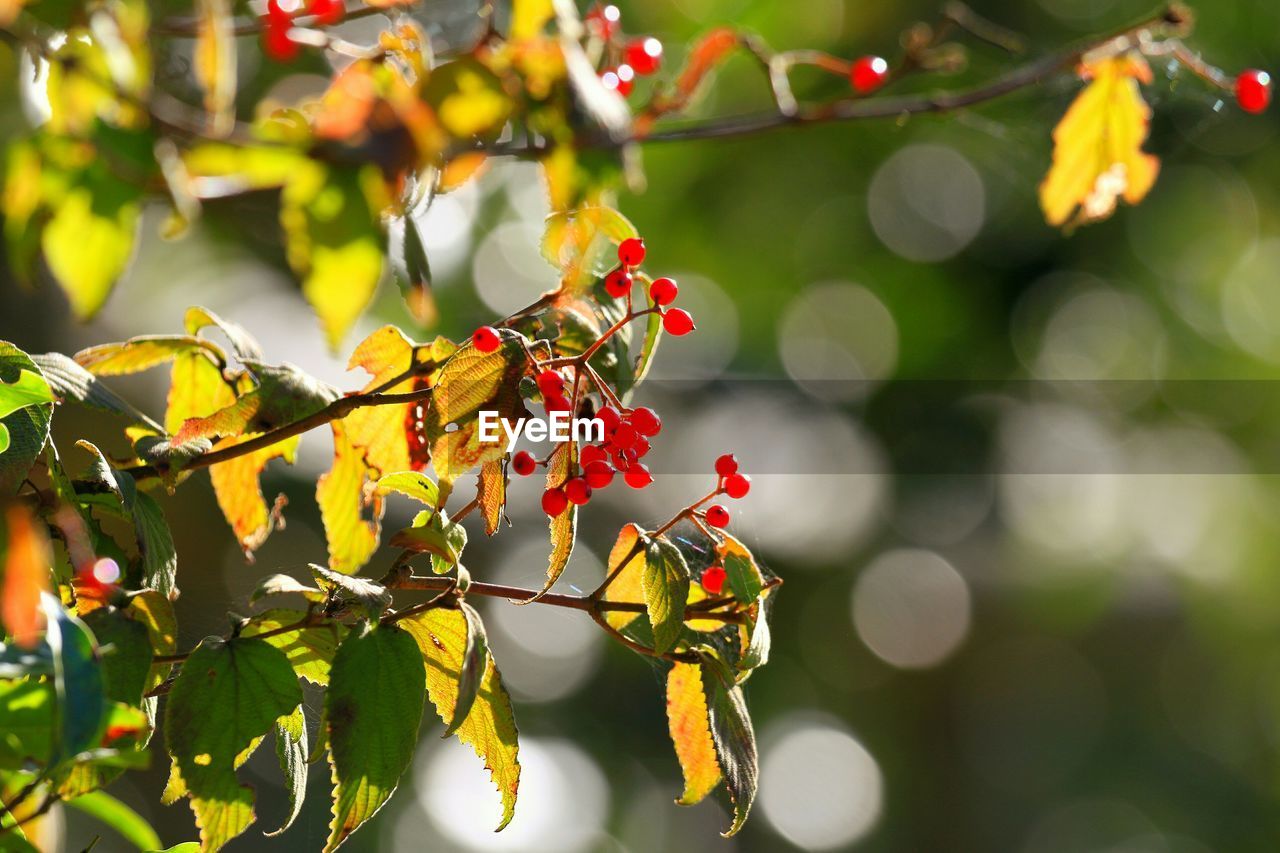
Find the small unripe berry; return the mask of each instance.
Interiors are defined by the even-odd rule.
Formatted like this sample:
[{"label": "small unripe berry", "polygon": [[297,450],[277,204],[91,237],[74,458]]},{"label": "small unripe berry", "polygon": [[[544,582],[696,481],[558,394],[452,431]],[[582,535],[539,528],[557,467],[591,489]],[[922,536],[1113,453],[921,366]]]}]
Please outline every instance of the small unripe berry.
[{"label": "small unripe berry", "polygon": [[674,302],[678,294],[678,286],[672,278],[662,277],[653,281],[650,287],[649,296],[656,306],[665,306]]},{"label": "small unripe berry", "polygon": [[610,485],[614,476],[614,470],[607,462],[597,460],[583,466],[583,474],[587,484],[593,489],[603,489]]},{"label": "small unripe berry", "polygon": [[868,94],[880,88],[886,81],[888,74],[888,64],[884,59],[878,56],[864,56],[854,61],[850,70],[850,82],[854,90],[860,94]]},{"label": "small unripe berry", "polygon": [[560,488],[555,488],[544,491],[541,501],[543,511],[548,515],[554,517],[558,516],[568,507],[568,499],[564,490]]},{"label": "small unripe berry", "polygon": [[585,479],[581,477],[576,477],[569,480],[564,487],[564,491],[567,499],[575,505],[584,505],[591,499],[592,489]]},{"label": "small unripe berry", "polygon": [[720,565],[711,566],[704,570],[700,578],[700,582],[704,590],[709,594],[713,596],[719,595],[723,589],[727,574],[725,569]]},{"label": "small unripe berry", "polygon": [[727,526],[730,520],[730,516],[729,512],[723,505],[717,504],[713,504],[706,509],[706,522],[713,527],[720,528]]},{"label": "small unripe berry", "polygon": [[622,266],[608,273],[605,279],[605,288],[609,295],[615,298],[623,298],[631,291],[633,282],[633,275]]},{"label": "small unripe berry", "polygon": [[625,481],[630,488],[639,489],[643,489],[652,483],[653,478],[647,466],[641,463],[634,463],[627,470],[624,476]]},{"label": "small unripe berry", "polygon": [[646,255],[646,248],[642,238],[628,238],[621,242],[618,249],[618,257],[620,262],[625,265],[631,267],[639,266],[643,261]]},{"label": "small unripe berry", "polygon": [[648,407],[640,407],[633,410],[630,417],[630,421],[636,432],[643,436],[655,436],[661,431],[661,420],[655,411]]},{"label": "small unripe berry", "polygon": [[633,40],[625,48],[625,60],[639,75],[644,76],[655,73],[660,66],[663,53],[663,45],[658,39],[651,37]]},{"label": "small unripe berry", "polygon": [[676,308],[667,310],[663,315],[663,327],[667,333],[677,337],[687,334],[696,328],[691,314],[683,309]]},{"label": "small unripe berry", "polygon": [[476,349],[483,353],[490,353],[496,351],[499,347],[501,343],[501,339],[496,329],[491,326],[482,326],[475,330],[472,337],[472,341]]},{"label": "small unripe berry", "polygon": [[1256,115],[1266,110],[1271,98],[1271,78],[1267,72],[1255,69],[1250,69],[1243,72],[1235,79],[1235,94],[1238,105],[1245,111]]},{"label": "small unripe berry", "polygon": [[715,460],[715,470],[718,476],[722,477],[730,477],[738,472],[739,464],[736,458],[733,454],[723,454]]},{"label": "small unripe berry", "polygon": [[734,499],[740,499],[746,496],[750,489],[750,485],[751,481],[749,475],[738,473],[726,477],[723,487],[725,494]]},{"label": "small unripe berry", "polygon": [[552,397],[562,394],[565,384],[564,380],[559,374],[552,370],[545,370],[538,374],[536,381],[537,386],[541,394],[545,397]]},{"label": "small unripe berry", "polygon": [[585,468],[597,461],[603,462],[607,460],[607,453],[602,447],[595,445],[586,445],[581,448],[579,456],[579,464]]},{"label": "small unripe berry", "polygon": [[536,460],[532,454],[527,451],[517,451],[512,458],[512,468],[518,476],[527,476],[533,473],[536,468]]}]

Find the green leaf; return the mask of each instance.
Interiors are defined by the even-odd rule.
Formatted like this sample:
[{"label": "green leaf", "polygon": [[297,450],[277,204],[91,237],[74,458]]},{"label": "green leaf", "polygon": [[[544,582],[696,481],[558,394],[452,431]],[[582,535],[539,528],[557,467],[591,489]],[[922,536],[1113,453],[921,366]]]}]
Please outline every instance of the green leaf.
[{"label": "green leaf", "polygon": [[192,803],[204,847],[214,851],[244,831],[253,820],[254,790],[239,783],[235,771],[237,757],[270,729],[277,719],[293,711],[302,701],[302,691],[285,655],[261,639],[243,637],[227,640],[212,636],[202,641],[185,663],[168,697],[165,722],[166,744]]},{"label": "green leaf", "polygon": [[391,604],[393,596],[382,586],[367,579],[335,572],[315,564],[309,565],[318,584],[329,596],[330,604],[327,609],[331,612],[339,612],[355,607],[362,608],[369,619],[378,618]]},{"label": "green leaf", "polygon": [[32,356],[32,360],[37,364],[52,389],[58,397],[78,403],[87,407],[113,414],[118,414],[150,427],[158,432],[163,432],[161,426],[145,414],[114,393],[95,376],[70,358],[59,353],[47,353]]},{"label": "green leaf", "polygon": [[452,566],[456,565],[468,541],[466,529],[462,524],[450,521],[444,510],[420,512],[412,526],[396,533],[389,542],[392,546],[432,555],[433,570],[438,574],[446,573]]},{"label": "green leaf", "polygon": [[147,627],[143,624],[127,617],[123,612],[113,607],[100,607],[83,616],[84,621],[102,648],[102,666],[105,673],[106,694],[109,699],[136,707],[140,706],[154,655]]},{"label": "green leaf", "polygon": [[325,851],[334,850],[354,831],[375,814],[390,797],[412,759],[423,708],[425,680],[420,654],[412,636],[392,625],[366,626],[349,634],[334,658],[331,683],[324,699],[334,784],[333,818]]},{"label": "green leaf", "polygon": [[53,688],[48,682],[28,681],[0,681],[0,768],[14,770],[22,768],[31,762],[44,765],[52,758],[54,746],[55,700]]},{"label": "green leaf", "polygon": [[465,647],[457,684],[457,695],[451,718],[446,724],[445,736],[454,734],[466,719],[473,706],[490,658],[486,631],[479,615],[470,605],[459,601],[459,609],[465,618],[467,631]]},{"label": "green leaf", "polygon": [[748,625],[750,636],[748,647],[737,664],[738,669],[744,673],[748,673],[752,670],[764,665],[768,662],[771,646],[771,635],[764,603],[762,601],[755,609],[755,616],[748,619]]},{"label": "green leaf", "polygon": [[722,835],[732,836],[740,830],[750,811],[756,793],[758,781],[758,755],[754,732],[740,685],[729,686],[717,672],[716,662],[703,662],[702,675],[711,732],[719,764],[734,807],[734,818],[730,828]]},{"label": "green leaf", "polygon": [[[470,746],[486,766],[502,800],[503,816],[497,830],[503,829],[513,817],[520,776],[518,753],[518,734],[511,702],[491,654],[486,653],[487,662],[474,705],[454,732],[461,742]],[[471,631],[468,619],[462,610],[442,606],[430,609],[402,620],[398,624],[411,634],[416,642],[425,668],[427,691],[440,718],[448,725],[456,720],[459,689]]]},{"label": "green leaf", "polygon": [[300,812],[305,797],[308,774],[308,767],[306,759],[308,749],[306,723],[303,710],[300,705],[293,712],[278,719],[275,726],[275,740],[277,757],[285,779],[290,806],[290,812],[282,826],[275,831],[266,833],[268,837],[280,835],[292,825]]},{"label": "green leaf", "polygon": [[404,471],[387,474],[377,481],[377,490],[383,494],[393,491],[415,499],[432,508],[436,507],[438,500],[439,490],[435,482],[424,474],[414,471]]},{"label": "green leaf", "polygon": [[[297,675],[317,686],[325,686],[329,683],[332,660],[347,630],[342,624],[331,623],[307,626],[265,637],[264,641],[284,652]],[[256,615],[242,631],[242,636],[255,636],[300,623],[306,615],[302,610],[272,609]]]},{"label": "green leaf", "polygon": [[[28,406],[53,403],[54,398],[49,386],[42,376],[33,371],[21,370],[17,381],[12,384],[7,384],[0,379],[0,419]],[[10,441],[8,431],[0,421],[0,454],[8,448]]]},{"label": "green leaf", "polygon": [[[6,449],[0,453],[0,497],[15,494],[46,443],[53,407],[51,403],[25,406],[0,417],[0,428],[6,436]],[[40,375],[39,369],[27,354],[8,342],[0,341],[0,382],[10,386],[20,381],[24,372]]]},{"label": "green leaf", "polygon": [[650,541],[646,552],[642,583],[647,611],[654,635],[654,651],[661,654],[669,651],[680,637],[683,627],[685,609],[688,601],[690,581],[689,570],[680,551],[663,536]]},{"label": "green leaf", "polygon": [[743,605],[750,605],[756,601],[765,585],[764,575],[751,553],[743,543],[727,532],[721,531],[723,542],[717,547],[726,575],[726,580],[736,600]]},{"label": "green leaf", "polygon": [[378,217],[386,206],[385,189],[376,166],[367,166],[358,170],[330,168],[310,159],[293,172],[281,195],[280,220],[285,233],[288,262],[303,280],[303,293],[320,319],[330,345],[336,347],[372,299],[381,275],[383,262],[383,236]]},{"label": "green leaf", "polygon": [[121,801],[102,791],[94,791],[67,801],[67,805],[92,817],[111,828],[124,840],[140,850],[157,850],[162,843],[159,836],[146,819]]},{"label": "green leaf", "polygon": [[71,758],[98,745],[109,714],[104,675],[93,636],[82,621],[68,613],[53,595],[44,592],[41,599],[46,621],[45,641],[51,649],[54,665],[54,688],[57,701],[58,736],[51,762]]},{"label": "green leaf", "polygon": [[[151,647],[156,655],[174,655],[177,650],[177,624],[172,604],[168,597],[154,590],[145,590],[131,596],[126,610],[130,618],[142,624],[147,630]],[[172,664],[153,664],[147,685],[149,691],[162,682],[172,668]]]},{"label": "green leaf", "polygon": [[641,343],[640,351],[636,357],[632,374],[625,383],[624,402],[628,399],[631,391],[644,380],[647,375],[663,333],[662,316],[656,312],[648,315],[644,337]]}]

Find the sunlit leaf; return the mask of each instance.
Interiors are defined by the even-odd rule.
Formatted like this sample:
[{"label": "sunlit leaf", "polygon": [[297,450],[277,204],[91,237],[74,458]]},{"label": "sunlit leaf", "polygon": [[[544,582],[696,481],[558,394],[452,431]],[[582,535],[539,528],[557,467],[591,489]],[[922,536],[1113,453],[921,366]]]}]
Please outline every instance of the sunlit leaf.
[{"label": "sunlit leaf", "polygon": [[1141,151],[1149,130],[1150,110],[1141,96],[1139,83],[1151,82],[1151,70],[1140,56],[1129,54],[1102,59],[1083,66],[1081,74],[1092,81],[1079,94],[1053,132],[1054,148],[1052,167],[1040,187],[1040,202],[1049,225],[1081,225],[1111,216],[1119,198],[1132,205],[1141,202],[1154,183],[1159,169],[1159,158]]},{"label": "sunlit leaf", "polygon": [[[48,437],[53,405],[47,403],[22,407],[0,418],[0,424],[8,438],[7,449],[0,453],[0,497],[16,493],[31,467],[39,456]],[[23,371],[40,374],[39,369],[27,354],[8,342],[0,341],[0,382],[10,385],[20,381]]]},{"label": "sunlit leaf", "polygon": [[298,676],[317,686],[326,686],[329,682],[331,665],[335,653],[346,632],[347,628],[339,623],[308,625],[289,630],[282,629],[300,624],[306,615],[303,611],[283,609],[271,609],[255,615],[242,632],[242,636],[256,636],[271,633],[262,639],[283,652]]},{"label": "sunlit leaf", "polygon": [[171,382],[164,422],[165,429],[169,434],[177,433],[188,419],[206,417],[233,404],[236,400],[232,388],[224,379],[221,370],[206,353],[198,351],[187,351],[175,356],[171,371]]},{"label": "sunlit leaf", "polygon": [[704,663],[702,667],[702,678],[712,737],[721,770],[734,807],[734,820],[724,836],[734,835],[740,830],[750,811],[756,793],[758,781],[758,755],[754,732],[740,686],[727,684],[716,673],[717,667]]},{"label": "sunlit leaf", "polygon": [[308,776],[308,766],[306,761],[308,742],[305,716],[301,704],[289,714],[281,717],[275,723],[275,741],[277,757],[284,776],[291,810],[283,824],[276,831],[265,833],[269,837],[280,835],[290,827],[300,813],[305,796]]},{"label": "sunlit leaf", "polygon": [[121,179],[103,164],[84,173],[80,184],[71,189],[58,205],[42,233],[41,246],[49,270],[67,294],[73,310],[81,318],[91,317],[99,310],[133,255],[135,234],[141,210],[142,189]]},{"label": "sunlit leaf", "polygon": [[407,632],[391,625],[367,626],[353,631],[340,646],[334,660],[330,685],[324,698],[334,786],[333,818],[325,851],[332,851],[381,808],[397,787],[400,778],[412,759],[424,702],[425,677],[418,646]]},{"label": "sunlit leaf", "polygon": [[124,612],[111,607],[101,607],[83,616],[83,620],[101,646],[106,647],[102,657],[102,667],[104,671],[107,698],[133,706],[140,706],[152,664],[153,652],[147,626],[131,618]]},{"label": "sunlit leaf", "polygon": [[377,548],[383,507],[382,498],[375,493],[370,496],[367,518],[365,503],[365,486],[370,480],[370,472],[363,450],[350,443],[341,421],[332,421],[331,426],[333,437],[334,457],[331,469],[317,480],[316,496],[328,544],[329,564],[333,570],[350,574],[362,567]]},{"label": "sunlit leaf", "polygon": [[[16,382],[8,384],[0,380],[0,419],[4,418],[20,409],[30,406],[54,403],[54,397],[49,385],[39,373],[21,369]],[[0,420],[0,452],[1,453],[8,449],[10,441],[8,430]]]},{"label": "sunlit leaf", "polygon": [[[518,734],[510,700],[492,657],[487,654],[488,659],[474,704],[455,733],[461,742],[470,746],[483,761],[502,799],[503,815],[497,829],[503,829],[513,817],[519,783]],[[455,720],[459,682],[468,648],[469,627],[467,618],[461,610],[438,606],[402,620],[400,624],[416,641],[425,665],[427,690],[439,716],[447,724]]]},{"label": "sunlit leaf", "polygon": [[721,773],[709,727],[709,720],[701,665],[676,662],[668,673],[666,681],[666,707],[670,734],[684,777],[684,790],[676,804],[693,805],[704,799],[720,783]]},{"label": "sunlit leaf", "polygon": [[197,0],[197,37],[194,47],[192,72],[204,95],[204,103],[212,135],[223,136],[232,128],[234,120],[234,103],[237,82],[236,47],[233,18],[228,0]]},{"label": "sunlit leaf", "polygon": [[224,356],[216,345],[191,335],[176,335],[172,336],[139,336],[123,342],[99,345],[82,350],[74,355],[75,361],[95,375],[108,376],[127,374],[145,370],[174,359],[180,355],[202,349],[225,360]]},{"label": "sunlit leaf", "polygon": [[465,526],[449,520],[444,510],[420,512],[413,525],[398,532],[391,540],[390,545],[419,553],[427,553],[432,555],[433,570],[439,573],[447,572],[457,563],[468,541]]},{"label": "sunlit leaf", "polygon": [[[563,571],[569,560],[576,540],[578,506],[570,502],[566,509],[558,515],[549,519],[551,549],[543,592],[550,590]],[[564,442],[553,452],[547,466],[547,488],[561,488],[568,480],[576,461],[576,445],[572,442]]]},{"label": "sunlit leaf", "polygon": [[163,842],[153,827],[137,812],[119,800],[103,791],[94,791],[66,801],[68,806],[81,812],[112,829],[126,841],[141,850],[158,850]]},{"label": "sunlit leaf", "polygon": [[489,136],[498,133],[504,125],[513,108],[513,103],[503,88],[500,80],[487,68],[474,58],[464,57],[433,68],[424,93],[425,100],[432,105],[445,129],[457,137]]},{"label": "sunlit leaf", "polygon": [[502,463],[496,460],[485,463],[481,468],[477,485],[477,497],[482,517],[484,521],[486,534],[491,536],[496,533],[502,521],[506,499],[507,476]]},{"label": "sunlit leaf", "polygon": [[583,294],[617,265],[616,248],[623,240],[639,236],[636,228],[621,214],[609,207],[589,206],[551,215],[548,219],[541,245],[541,253],[561,274],[561,290],[567,295]]},{"label": "sunlit leaf", "polygon": [[[268,507],[260,486],[260,476],[268,461],[280,457],[291,465],[295,459],[300,437],[295,436],[264,448],[233,458],[210,467],[210,477],[219,506],[247,557],[260,547],[275,526],[277,516]],[[238,439],[224,439],[214,444],[215,450],[252,439],[254,435],[245,435]]]},{"label": "sunlit leaf", "polygon": [[26,508],[19,504],[12,504],[5,511],[3,576],[0,585],[0,625],[19,647],[35,649],[44,626],[44,615],[40,605],[42,593],[50,591],[52,556],[47,536],[36,524]]},{"label": "sunlit leaf", "polygon": [[657,537],[650,542],[646,550],[642,584],[648,616],[653,630],[655,652],[664,653],[670,650],[679,638],[683,628],[685,609],[689,594],[689,570],[680,552],[665,537]]},{"label": "sunlit leaf", "polygon": [[382,586],[365,578],[357,577],[330,570],[312,563],[310,568],[319,586],[327,592],[332,602],[329,608],[332,612],[358,607],[365,617],[372,619],[378,617],[390,606],[392,599],[390,593]]},{"label": "sunlit leaf", "polygon": [[426,475],[415,471],[401,471],[382,476],[377,483],[377,489],[380,493],[395,492],[408,496],[432,508],[437,507],[439,496],[439,489],[435,482]]}]

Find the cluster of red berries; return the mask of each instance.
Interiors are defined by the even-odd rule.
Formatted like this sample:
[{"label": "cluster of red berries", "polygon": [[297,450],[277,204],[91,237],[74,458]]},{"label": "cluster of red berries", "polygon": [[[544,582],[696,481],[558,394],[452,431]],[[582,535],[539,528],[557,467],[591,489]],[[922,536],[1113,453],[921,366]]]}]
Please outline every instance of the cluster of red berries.
[{"label": "cluster of red berries", "polygon": [[[739,464],[734,454],[725,454],[716,459],[715,470],[719,479],[716,494],[723,494],[733,499],[740,499],[746,496],[750,490],[751,478],[739,470]],[[726,577],[726,570],[718,564],[709,567],[702,572],[700,582],[704,590],[710,595],[718,595],[722,592]],[[727,508],[720,504],[709,505],[703,515],[705,521],[710,527],[725,528],[730,520],[730,514]]]},{"label": "cluster of red berries", "polygon": [[[263,30],[264,49],[269,56],[278,62],[289,62],[296,59],[302,46],[288,35],[294,24],[294,18],[303,12],[301,6],[293,11],[287,11],[280,6],[279,0],[268,0]],[[305,10],[305,14],[312,17],[316,25],[325,26],[340,23],[345,15],[345,6],[343,0],[308,0]]]},{"label": "cluster of red berries", "polygon": [[868,55],[857,59],[850,65],[849,76],[850,83],[855,92],[861,95],[869,94],[880,88],[887,81],[889,74],[889,67],[887,62],[882,56]]},{"label": "cluster of red berries", "polygon": [[1234,89],[1236,100],[1241,109],[1252,114],[1259,114],[1266,110],[1271,100],[1271,78],[1268,72],[1256,69],[1248,69],[1240,74],[1235,80]]},{"label": "cluster of red berries", "polygon": [[[662,277],[652,281],[649,290],[649,297],[661,314],[665,331],[674,336],[683,336],[696,328],[691,314],[687,310],[676,308],[665,308],[677,299],[679,288],[672,278]],[[646,253],[644,241],[640,238],[629,238],[621,242],[618,250],[619,266],[607,274],[604,281],[606,292],[614,298],[624,298],[631,292],[634,281],[634,271],[644,260]]]},{"label": "cluster of red berries", "polygon": [[[663,53],[663,45],[658,39],[651,37],[631,39],[622,49],[622,62],[601,72],[600,77],[606,87],[615,90],[625,97],[631,93],[636,77],[652,75],[660,69]],[[585,21],[594,36],[609,45],[618,37],[621,27],[621,15],[617,6],[597,4],[586,15]]]},{"label": "cluster of red berries", "polygon": [[[580,449],[577,474],[558,487],[546,489],[542,498],[542,509],[550,516],[559,516],[570,503],[580,506],[589,502],[595,489],[603,489],[612,484],[617,474],[621,473],[627,485],[636,489],[643,489],[653,482],[653,477],[647,466],[640,461],[651,449],[650,440],[661,431],[662,425],[658,414],[646,406],[620,411],[612,406],[604,406],[595,416],[604,425],[604,440],[599,444],[585,445]],[[526,476],[534,472],[538,462],[528,451],[519,451],[512,457],[512,468],[518,475]],[[544,371],[538,378],[540,389],[543,384]]]}]

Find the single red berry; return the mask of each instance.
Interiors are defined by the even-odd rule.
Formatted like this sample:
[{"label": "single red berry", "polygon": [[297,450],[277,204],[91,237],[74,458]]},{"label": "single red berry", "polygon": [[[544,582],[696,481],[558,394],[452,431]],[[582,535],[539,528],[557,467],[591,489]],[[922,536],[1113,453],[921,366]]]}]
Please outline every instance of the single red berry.
[{"label": "single red berry", "polygon": [[309,0],[307,8],[307,14],[315,17],[315,23],[322,25],[331,25],[339,23],[345,15],[345,6],[342,0]]},{"label": "single red berry", "polygon": [[751,478],[748,475],[740,473],[735,473],[725,478],[723,486],[724,492],[731,498],[736,499],[740,499],[746,496],[750,489]]},{"label": "single red berry", "polygon": [[631,424],[641,436],[656,436],[661,430],[661,420],[655,411],[648,407],[640,407],[633,410],[630,417]]},{"label": "single red berry", "polygon": [[1270,102],[1271,96],[1271,78],[1268,72],[1255,69],[1250,69],[1243,72],[1235,79],[1235,95],[1238,105],[1245,111],[1252,114],[1257,114],[1266,110]]},{"label": "single red berry", "polygon": [[576,505],[584,505],[591,499],[592,489],[585,479],[581,477],[576,477],[569,480],[564,487],[564,492],[568,500]]},{"label": "single red berry", "polygon": [[583,466],[583,474],[587,485],[594,489],[603,489],[610,485],[614,476],[614,470],[607,462],[600,460],[595,460]]},{"label": "single red berry", "polygon": [[714,565],[704,570],[701,576],[700,581],[703,588],[708,594],[714,596],[718,595],[722,592],[727,575],[726,571],[722,566]]},{"label": "single red berry", "polygon": [[618,249],[618,257],[621,263],[630,267],[639,266],[645,258],[646,250],[643,238],[629,238],[622,241]]},{"label": "single red berry", "polygon": [[608,273],[605,279],[605,288],[609,295],[615,298],[623,298],[631,291],[633,283],[633,275],[623,267],[619,267]]},{"label": "single red berry", "polygon": [[541,394],[545,397],[556,396],[562,394],[565,384],[564,379],[556,372],[552,370],[546,370],[539,373],[536,379],[536,383]]},{"label": "single red berry", "polygon": [[883,58],[878,56],[869,55],[861,57],[853,62],[850,71],[850,82],[854,90],[860,94],[868,94],[880,88],[885,82],[888,76],[888,64]]},{"label": "single red berry", "polygon": [[278,62],[290,62],[297,58],[302,47],[290,38],[289,33],[292,26],[292,20],[288,13],[281,11],[268,15],[263,31],[264,50],[269,57]]},{"label": "single red berry", "polygon": [[636,39],[627,44],[624,54],[626,63],[632,67],[638,75],[645,76],[655,73],[660,67],[663,54],[663,45],[658,39],[651,37]]},{"label": "single red berry", "polygon": [[614,445],[623,450],[631,448],[639,437],[639,433],[631,422],[624,421],[614,430],[613,439]]},{"label": "single red berry", "polygon": [[713,504],[706,509],[706,520],[709,525],[718,528],[722,528],[728,525],[730,518],[729,512],[723,505],[717,504]]},{"label": "single red berry", "polygon": [[516,474],[520,476],[527,476],[533,473],[536,468],[537,463],[533,455],[527,451],[517,451],[512,458],[512,467]]},{"label": "single red berry", "polygon": [[603,462],[607,460],[607,451],[602,447],[595,445],[587,445],[581,448],[579,456],[579,464],[585,468],[589,466],[594,462]]},{"label": "single red berry", "polygon": [[678,294],[678,286],[672,278],[662,277],[653,281],[649,290],[650,299],[658,306],[665,306],[674,302]]},{"label": "single red berry", "polygon": [[592,29],[596,36],[606,41],[610,40],[619,32],[621,15],[617,6],[596,4],[588,13],[585,19],[588,26]]},{"label": "single red berry", "polygon": [[696,329],[691,313],[683,309],[676,308],[667,310],[663,315],[663,326],[665,331],[674,336],[682,336]]},{"label": "single red berry", "polygon": [[649,441],[643,437],[638,439],[628,451],[634,454],[637,459],[642,458],[650,451],[651,445]]},{"label": "single red berry", "polygon": [[624,97],[628,96],[634,88],[635,72],[629,65],[623,64],[615,68],[608,69],[601,73],[600,78],[605,87],[616,91]]},{"label": "single red berry", "polygon": [[564,489],[558,488],[545,490],[541,500],[542,510],[548,515],[553,517],[558,516],[568,507],[568,499]]},{"label": "single red berry", "polygon": [[496,329],[491,326],[482,326],[475,330],[472,337],[474,347],[483,353],[490,353],[497,350],[501,344],[501,339]]},{"label": "single red berry", "polygon": [[616,429],[621,421],[621,416],[617,409],[611,406],[603,406],[596,414],[596,418],[603,423],[606,433],[610,432]]},{"label": "single red berry", "polygon": [[559,412],[570,412],[572,405],[570,401],[564,394],[555,394],[553,395],[544,397],[544,407],[548,413]]},{"label": "single red berry", "polygon": [[715,460],[715,470],[718,476],[723,477],[730,477],[737,473],[739,466],[738,462],[733,454],[723,454]]},{"label": "single red berry", "polygon": [[641,463],[633,463],[626,471],[624,478],[628,486],[635,489],[643,489],[652,483],[653,478],[647,466]]}]

